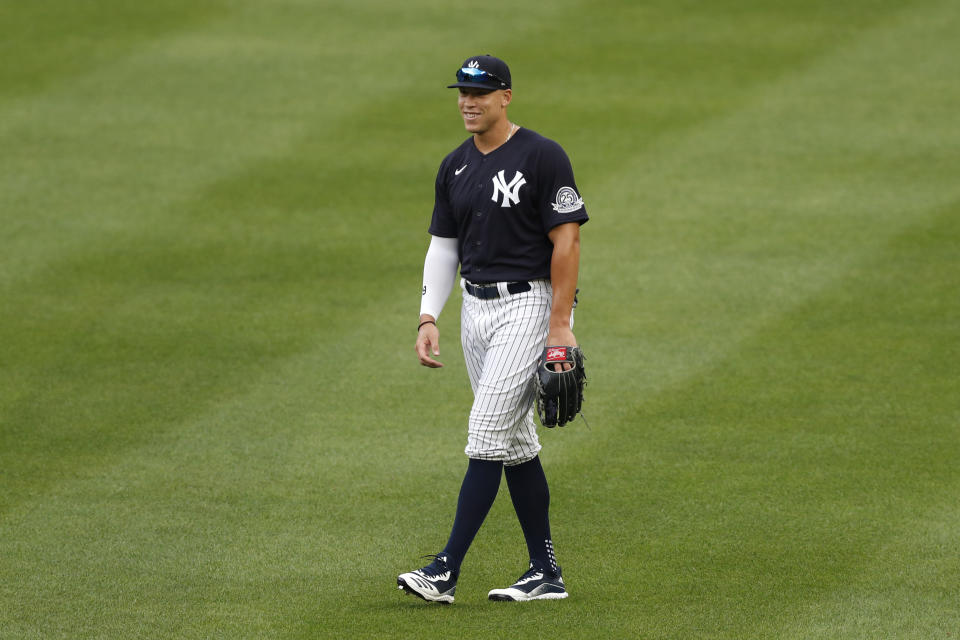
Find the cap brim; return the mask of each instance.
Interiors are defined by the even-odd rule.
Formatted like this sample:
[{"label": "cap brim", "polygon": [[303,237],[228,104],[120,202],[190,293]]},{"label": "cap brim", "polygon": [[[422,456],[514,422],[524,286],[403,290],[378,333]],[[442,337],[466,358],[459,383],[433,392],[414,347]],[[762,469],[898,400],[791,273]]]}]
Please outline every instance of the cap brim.
[{"label": "cap brim", "polygon": [[473,88],[487,90],[487,91],[504,90],[510,87],[502,87],[492,86],[488,84],[465,82],[459,82],[446,87],[449,88]]}]

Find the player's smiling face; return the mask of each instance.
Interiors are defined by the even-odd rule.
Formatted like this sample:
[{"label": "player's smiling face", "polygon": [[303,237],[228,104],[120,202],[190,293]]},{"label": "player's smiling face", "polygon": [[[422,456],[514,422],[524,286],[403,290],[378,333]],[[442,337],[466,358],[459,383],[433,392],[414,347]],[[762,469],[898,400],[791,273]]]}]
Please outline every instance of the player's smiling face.
[{"label": "player's smiling face", "polygon": [[506,118],[506,107],[510,102],[511,94],[509,90],[499,90],[491,91],[469,88],[459,88],[458,106],[466,128],[471,133],[482,135],[502,119]]}]

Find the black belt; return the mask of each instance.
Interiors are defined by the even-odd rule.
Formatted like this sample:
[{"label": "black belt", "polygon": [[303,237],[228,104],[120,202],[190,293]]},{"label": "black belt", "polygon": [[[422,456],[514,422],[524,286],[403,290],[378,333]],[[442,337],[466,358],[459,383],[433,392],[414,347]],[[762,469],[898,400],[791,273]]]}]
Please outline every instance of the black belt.
[{"label": "black belt", "polygon": [[[466,292],[475,297],[482,299],[495,299],[500,297],[499,289],[495,283],[491,284],[479,285],[464,281],[465,288]],[[529,291],[533,288],[528,281],[520,281],[518,282],[511,282],[507,284],[507,291],[511,294],[515,294]]]}]

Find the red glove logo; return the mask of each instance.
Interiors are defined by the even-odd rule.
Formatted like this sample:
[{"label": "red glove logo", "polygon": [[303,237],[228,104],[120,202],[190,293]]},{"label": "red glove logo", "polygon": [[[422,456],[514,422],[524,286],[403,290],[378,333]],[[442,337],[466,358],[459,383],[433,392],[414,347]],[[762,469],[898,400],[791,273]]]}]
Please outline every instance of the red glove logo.
[{"label": "red glove logo", "polygon": [[567,361],[567,347],[553,347],[547,349],[546,361],[548,362]]}]

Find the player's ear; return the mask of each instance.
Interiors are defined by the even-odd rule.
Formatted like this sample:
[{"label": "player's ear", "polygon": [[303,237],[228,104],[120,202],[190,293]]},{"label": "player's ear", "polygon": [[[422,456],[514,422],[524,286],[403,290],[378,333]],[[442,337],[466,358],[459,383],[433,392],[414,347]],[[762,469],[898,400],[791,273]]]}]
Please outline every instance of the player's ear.
[{"label": "player's ear", "polygon": [[502,91],[501,97],[502,107],[505,107],[509,105],[512,99],[512,89],[506,89]]}]

